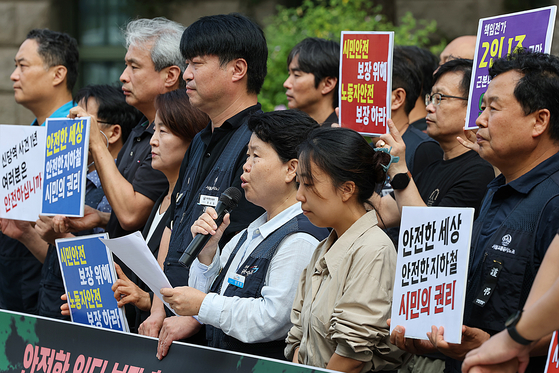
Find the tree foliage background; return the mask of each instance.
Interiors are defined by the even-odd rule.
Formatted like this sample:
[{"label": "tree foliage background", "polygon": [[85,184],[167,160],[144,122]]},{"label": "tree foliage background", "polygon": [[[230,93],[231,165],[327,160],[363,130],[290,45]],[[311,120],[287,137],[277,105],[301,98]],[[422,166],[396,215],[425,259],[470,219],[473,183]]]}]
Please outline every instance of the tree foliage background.
[{"label": "tree foliage background", "polygon": [[258,100],[262,105],[264,111],[272,111],[276,105],[287,105],[283,83],[287,77],[287,57],[292,48],[299,42],[308,37],[316,37],[340,41],[342,31],[395,31],[395,45],[414,45],[428,48],[438,56],[444,45],[443,43],[433,46],[430,38],[436,31],[436,21],[416,20],[411,13],[405,14],[397,27],[380,15],[380,6],[373,6],[372,0],[305,0],[301,6],[294,8],[289,8],[278,6],[277,14],[269,19],[264,30],[267,40],[269,52],[268,67],[268,73]]}]

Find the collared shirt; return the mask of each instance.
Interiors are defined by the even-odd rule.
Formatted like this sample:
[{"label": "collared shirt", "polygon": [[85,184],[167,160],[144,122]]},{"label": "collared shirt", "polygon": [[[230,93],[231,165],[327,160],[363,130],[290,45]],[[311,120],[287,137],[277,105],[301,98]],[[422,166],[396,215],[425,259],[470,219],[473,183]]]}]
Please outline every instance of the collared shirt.
[{"label": "collared shirt", "polygon": [[389,331],[386,322],[390,315],[397,255],[391,240],[377,225],[376,212],[373,210],[362,216],[340,238],[333,229],[328,238],[320,243],[315,252],[308,267],[303,271],[291,315],[292,327],[287,336],[286,358],[291,359],[295,350],[299,347],[299,363],[325,368],[333,354],[361,361],[365,363],[361,371],[395,369],[401,362],[405,353],[389,343]]},{"label": "collared shirt", "polygon": [[[196,179],[192,187],[193,190],[198,190],[206,177],[227,145],[230,139],[238,128],[244,123],[247,117],[261,110],[260,104],[256,104],[238,113],[224,122],[221,126],[216,128],[212,131],[211,121],[200,133],[200,139],[205,145],[205,154],[200,161]],[[255,218],[263,213],[263,209],[247,201],[243,192],[237,208],[231,212],[231,224],[227,227],[221,240],[219,245],[223,246],[238,232],[248,226]],[[241,189],[241,182],[240,177],[243,172],[243,166],[246,160],[246,149],[239,154],[235,164],[235,168],[232,186]],[[172,200],[175,201],[174,196],[182,190],[186,168],[190,161],[191,147],[188,148],[182,163],[178,179],[173,192],[173,196]],[[169,213],[170,218],[168,225],[171,229],[176,208],[175,203],[171,203]],[[191,193],[190,200],[182,202],[187,204],[198,203],[193,199],[198,197],[196,193]]]},{"label": "collared shirt", "polygon": [[[65,118],[68,116],[70,109],[74,107],[75,105],[76,104],[72,100],[63,105],[56,110],[49,118]],[[39,124],[38,123],[36,118],[32,123],[31,125],[34,126],[38,126]],[[46,121],[41,124],[40,125],[43,126],[45,125]]]},{"label": "collared shirt", "polygon": [[[472,255],[473,263],[469,265],[471,269],[477,266],[482,258],[482,253],[490,239],[517,204],[526,197],[533,188],[559,169],[559,152],[541,163],[525,174],[507,184],[505,177],[501,174],[488,184],[488,192],[481,209],[489,209],[483,221],[476,220],[475,224],[482,224],[477,244],[472,248],[476,253]],[[557,231],[559,219],[559,210],[557,205],[559,200],[554,203],[546,206],[541,215],[545,218],[539,225],[536,232],[536,240],[535,253],[537,254],[536,263],[540,263]]]},{"label": "collared shirt", "polygon": [[[296,203],[268,221],[266,212],[247,227],[247,240],[237,253],[228,270],[220,294],[211,293],[206,296],[201,306],[198,318],[200,322],[218,327],[229,335],[245,343],[267,342],[284,338],[291,326],[289,315],[301,273],[307,265],[319,241],[307,233],[294,233],[283,240],[271,262],[261,294],[262,298],[249,298],[227,297],[223,295],[228,286],[234,286],[225,282],[235,274],[238,268],[262,241],[280,227],[302,212],[300,203]],[[244,232],[243,230],[233,238],[225,247],[221,255],[215,255],[212,263],[208,266],[202,264],[196,259],[190,269],[189,286],[208,293],[212,283],[226,263]]]}]

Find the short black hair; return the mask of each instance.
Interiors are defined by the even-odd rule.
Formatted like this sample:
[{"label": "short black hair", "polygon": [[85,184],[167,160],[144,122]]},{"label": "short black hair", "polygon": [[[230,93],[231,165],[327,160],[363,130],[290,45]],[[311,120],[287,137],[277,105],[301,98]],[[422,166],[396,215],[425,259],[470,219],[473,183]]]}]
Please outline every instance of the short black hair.
[{"label": "short black hair", "polygon": [[261,140],[271,145],[277,153],[279,157],[284,163],[296,158],[299,145],[306,139],[310,131],[320,126],[311,116],[299,110],[294,109],[292,110],[286,110],[255,114],[250,117],[248,123],[248,128]]},{"label": "short black hair", "polygon": [[433,75],[439,64],[439,58],[428,50],[426,49],[415,46],[400,46],[399,48],[416,64],[420,72],[421,83],[422,87],[421,97],[431,93],[431,89],[433,84]]},{"label": "short black hair", "polygon": [[32,29],[27,35],[26,39],[35,40],[38,45],[38,53],[42,58],[44,63],[48,68],[61,65],[67,68],[66,83],[68,91],[72,91],[77,80],[78,74],[78,70],[79,54],[77,40],[65,33],[58,32],[47,29]]},{"label": "short black hair", "polygon": [[559,58],[553,55],[525,50],[521,49],[516,53],[511,54],[504,58],[494,60],[493,66],[489,70],[490,79],[492,79],[499,75],[512,70],[517,71],[524,76],[518,82],[514,90],[514,95],[516,99],[522,107],[526,116],[540,109],[547,109],[550,113],[550,138],[556,141],[559,139]]},{"label": "short black hair", "polygon": [[138,124],[143,115],[134,107],[126,103],[125,96],[121,88],[110,85],[89,85],[80,89],[76,94],[73,102],[78,103],[83,100],[87,105],[88,98],[94,98],[98,105],[98,109],[97,118],[111,124],[119,124],[122,131],[122,138],[123,144],[127,140],[133,128]]},{"label": "short black hair", "polygon": [[421,72],[418,65],[412,61],[408,55],[399,47],[395,47],[393,53],[393,67],[392,90],[399,88],[405,89],[406,96],[404,110],[407,116],[412,111],[421,92]]},{"label": "short black hair", "polygon": [[[459,88],[464,97],[468,99],[471,77],[472,73],[473,61],[470,59],[464,59],[459,58],[450,60],[439,67],[433,78],[433,85],[445,74],[455,72],[461,72],[463,75]],[[468,101],[464,100],[464,104],[467,105]]]},{"label": "short black hair", "polygon": [[267,61],[268,51],[265,37],[261,28],[255,23],[246,17],[236,13],[226,15],[215,15],[202,17],[185,30],[181,39],[180,50],[184,58],[188,60],[200,56],[213,55],[218,57],[222,66],[237,58],[241,58],[247,61],[247,93],[259,94],[267,72]]},{"label": "short black hair", "polygon": [[306,38],[295,46],[290,52],[287,61],[288,68],[295,56],[298,56],[298,66],[301,71],[313,74],[315,78],[315,88],[317,88],[320,82],[327,77],[335,77],[338,81],[334,90],[333,108],[338,107],[338,95],[340,48],[340,44],[335,41],[318,38]]}]

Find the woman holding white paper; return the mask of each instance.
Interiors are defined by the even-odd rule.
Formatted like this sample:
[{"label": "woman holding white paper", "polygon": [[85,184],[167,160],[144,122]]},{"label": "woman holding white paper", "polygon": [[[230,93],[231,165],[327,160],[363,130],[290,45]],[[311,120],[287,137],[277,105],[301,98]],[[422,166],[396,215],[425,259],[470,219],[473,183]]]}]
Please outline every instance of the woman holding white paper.
[{"label": "woman holding white paper", "polygon": [[[208,124],[209,118],[203,113],[190,105],[186,91],[181,89],[169,92],[158,96],[155,102],[156,112],[154,133],[150,142],[152,149],[152,167],[163,172],[169,181],[169,188],[156,202],[142,233],[153,254],[157,259],[157,255],[162,234],[167,222],[167,210],[170,205],[172,193],[177,180],[182,160],[194,136]],[[145,284],[135,276],[131,279],[127,278],[118,265],[115,265],[119,278],[112,287],[120,307],[129,304],[137,306],[134,332],[139,324],[148,317],[153,295]]]}]

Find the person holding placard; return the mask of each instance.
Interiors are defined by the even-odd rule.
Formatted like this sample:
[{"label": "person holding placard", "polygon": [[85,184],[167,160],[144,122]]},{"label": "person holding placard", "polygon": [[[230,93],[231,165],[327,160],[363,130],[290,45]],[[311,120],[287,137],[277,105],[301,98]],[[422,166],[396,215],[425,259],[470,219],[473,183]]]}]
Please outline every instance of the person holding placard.
[{"label": "person holding placard", "polygon": [[[168,208],[171,203],[172,193],[177,180],[181,163],[185,153],[195,135],[207,125],[209,119],[205,114],[191,106],[186,91],[181,89],[173,91],[157,96],[155,103],[157,110],[155,120],[155,131],[150,142],[152,149],[152,167],[164,173],[169,183],[169,189],[156,202],[142,233],[153,255],[157,258],[162,235],[168,219]],[[130,328],[133,332],[137,331],[137,327],[149,316],[153,295],[149,289],[133,272],[129,279],[121,268],[117,267],[117,273],[119,278],[112,287],[120,307],[130,303],[137,307],[136,313],[135,328]]]},{"label": "person holding placard", "polygon": [[[38,315],[61,319],[60,307],[64,302],[59,298],[64,292],[64,286],[55,245],[55,239],[60,238],[72,237],[74,234],[55,232],[53,226],[53,218],[48,216],[40,216],[34,227],[28,222],[20,222],[16,225],[5,226],[5,233],[20,239],[31,252],[44,253],[41,260],[44,262],[41,274],[38,302]],[[132,107],[126,104],[124,94],[117,88],[105,85],[89,86],[80,89],[76,95],[75,99],[81,107],[87,110],[89,114],[98,118],[101,123],[100,127],[107,138],[108,150],[115,158],[122,147],[123,142],[122,137],[130,133],[138,118],[139,112]],[[109,215],[111,210],[110,206],[106,200],[102,187],[96,177],[95,164],[91,163],[89,168],[85,201],[89,208],[98,210]],[[74,235],[83,235],[93,233],[91,229],[85,227]]]},{"label": "person holding placard", "polygon": [[[31,125],[44,125],[45,119],[66,117],[70,108],[74,105],[72,98],[72,90],[77,80],[79,55],[77,41],[67,34],[45,29],[35,29],[30,31],[15,56],[15,68],[10,77],[13,83],[15,101],[30,110],[36,118]],[[0,232],[0,303],[8,310],[30,313],[38,313],[37,304],[41,268],[47,249],[47,245],[41,245],[41,240],[36,241],[37,237],[33,235],[28,224],[22,222],[21,227],[32,233],[17,235],[21,242]],[[34,247],[39,244],[37,251],[31,251],[25,246]],[[2,225],[15,224],[19,223],[5,221]]]},{"label": "person holding placard", "polygon": [[493,167],[475,152],[460,146],[456,140],[457,136],[463,135],[464,118],[466,113],[472,66],[472,60],[454,59],[441,66],[435,74],[432,93],[426,97],[427,111],[427,135],[438,141],[444,153],[442,158],[425,168],[419,175],[411,177],[406,161],[406,146],[399,132],[391,120],[389,121],[390,133],[381,136],[376,146],[389,149],[392,155],[400,157],[400,161],[392,164],[388,172],[391,185],[394,190],[394,198],[390,195],[381,198],[379,214],[385,227],[399,226],[402,206],[435,206],[458,207],[474,207],[478,213],[487,185],[495,177]]},{"label": "person holding placard", "polygon": [[317,226],[334,228],[328,238],[319,244],[308,267],[303,271],[291,313],[292,327],[288,334],[285,356],[293,362],[346,372],[365,372],[397,369],[407,355],[389,343],[389,331],[386,322],[390,315],[396,263],[396,252],[390,238],[378,227],[376,213],[368,201],[372,194],[380,188],[386,177],[385,169],[391,160],[387,153],[374,151],[357,132],[346,128],[321,128],[312,132],[300,148],[297,174],[299,185],[297,196],[305,215]]},{"label": "person holding placard", "polygon": [[290,52],[287,62],[289,75],[283,85],[286,90],[289,109],[298,109],[308,114],[320,124],[329,128],[333,123],[338,123],[338,118],[335,109],[338,105],[338,90],[340,47],[338,42],[317,38],[306,38],[295,46]]},{"label": "person holding placard", "polygon": [[[88,210],[83,218],[68,218],[54,222],[61,231],[72,229],[76,224],[105,227],[111,238],[119,237],[143,228],[156,200],[160,197],[168,186],[167,180],[161,172],[153,169],[151,165],[151,148],[149,142],[153,132],[153,123],[156,111],[154,105],[155,98],[160,94],[177,89],[183,84],[181,77],[185,64],[178,48],[184,26],[161,17],[153,19],[140,19],[129,22],[125,31],[127,51],[125,58],[126,67],[121,76],[122,88],[128,104],[138,109],[145,117],[132,131],[129,139],[124,145],[115,165],[114,158],[107,152],[105,139],[101,134],[96,120],[92,117],[90,135],[90,150],[96,165],[106,196],[113,209],[110,218],[94,210]],[[88,114],[82,109],[76,108],[70,112],[72,117],[82,117]]]},{"label": "person holding placard", "polygon": [[[547,250],[559,227],[559,110],[555,99],[559,94],[559,58],[548,54],[520,51],[505,58],[495,60],[489,71],[492,79],[483,98],[482,113],[476,121],[479,129],[475,137],[471,136],[469,141],[460,138],[463,145],[478,152],[483,158],[503,172],[490,183],[478,218],[474,224],[465,308],[463,343],[458,345],[447,343],[444,339],[444,331],[434,326],[430,338],[431,344],[447,355],[447,368],[454,372],[460,372],[461,361],[469,350],[479,347],[491,335],[504,329],[506,320],[525,306],[529,290]],[[543,371],[546,358],[532,357],[526,371]],[[550,338],[545,338],[532,350],[532,355],[546,354]],[[408,348],[412,343],[403,338],[404,330],[400,329],[393,337],[399,347]],[[526,339],[517,333],[517,341]]]}]

